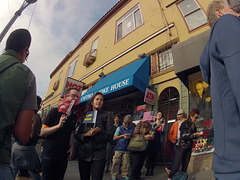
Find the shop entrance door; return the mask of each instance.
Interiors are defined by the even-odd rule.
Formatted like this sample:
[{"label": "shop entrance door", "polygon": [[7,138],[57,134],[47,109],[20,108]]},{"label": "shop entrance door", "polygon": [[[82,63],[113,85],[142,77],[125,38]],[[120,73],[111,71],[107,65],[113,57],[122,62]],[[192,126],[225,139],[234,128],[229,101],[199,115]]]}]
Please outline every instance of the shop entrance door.
[{"label": "shop entrance door", "polygon": [[173,121],[170,121],[176,119],[176,114],[179,108],[179,93],[177,89],[173,87],[169,87],[165,89],[164,89],[160,95],[159,98],[159,112],[160,110],[163,114],[163,117],[166,121],[166,132],[164,136],[164,139],[162,143],[161,151],[158,156],[158,160],[160,164],[161,163],[166,164],[171,162],[172,161],[173,153],[173,145],[168,139],[168,133],[173,123]]}]

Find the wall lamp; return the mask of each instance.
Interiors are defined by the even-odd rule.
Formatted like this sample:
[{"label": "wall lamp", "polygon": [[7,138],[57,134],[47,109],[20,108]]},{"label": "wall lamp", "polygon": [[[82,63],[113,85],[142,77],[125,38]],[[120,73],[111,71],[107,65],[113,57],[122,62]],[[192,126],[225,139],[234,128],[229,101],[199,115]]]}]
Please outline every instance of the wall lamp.
[{"label": "wall lamp", "polygon": [[138,57],[142,58],[146,57],[146,54],[144,53],[140,53],[142,54],[138,54]]},{"label": "wall lamp", "polygon": [[102,71],[98,76],[101,78],[105,77],[105,75]]}]

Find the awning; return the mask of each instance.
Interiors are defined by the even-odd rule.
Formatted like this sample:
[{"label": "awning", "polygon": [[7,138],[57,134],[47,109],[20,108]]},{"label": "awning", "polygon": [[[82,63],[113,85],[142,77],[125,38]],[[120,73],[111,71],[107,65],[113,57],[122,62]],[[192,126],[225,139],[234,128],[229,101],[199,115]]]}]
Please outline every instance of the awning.
[{"label": "awning", "polygon": [[142,91],[144,94],[149,82],[149,56],[146,56],[146,57],[136,61],[112,73],[101,79],[90,89],[83,95],[82,96],[80,100],[80,103],[87,101],[93,96],[95,92],[99,91],[103,93],[105,99],[118,96],[138,90]]},{"label": "awning", "polygon": [[187,40],[177,44],[173,45],[172,50],[173,56],[173,60],[175,71],[176,74],[185,85],[187,85],[187,76],[195,72],[200,71],[199,64],[199,62],[200,56],[206,44],[209,37],[210,31],[211,30],[208,30],[200,34],[190,38]]}]

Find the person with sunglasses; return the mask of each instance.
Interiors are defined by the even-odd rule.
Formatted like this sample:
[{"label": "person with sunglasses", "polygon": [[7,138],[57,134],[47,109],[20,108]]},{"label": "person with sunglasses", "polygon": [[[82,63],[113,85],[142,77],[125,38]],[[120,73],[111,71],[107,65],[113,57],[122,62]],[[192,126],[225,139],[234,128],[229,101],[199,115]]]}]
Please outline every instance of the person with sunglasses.
[{"label": "person with sunglasses", "polygon": [[128,145],[132,136],[133,136],[134,129],[135,127],[132,122],[132,116],[130,115],[126,115],[123,120],[123,125],[119,126],[116,130],[114,135],[113,140],[117,141],[117,143],[115,149],[115,153],[113,157],[113,160],[111,172],[112,180],[116,180],[117,176],[117,175],[120,171],[120,165],[121,167],[121,173],[122,179],[126,180],[130,179],[128,176],[128,174],[130,166],[130,151],[127,150]]},{"label": "person with sunglasses", "polygon": [[192,150],[193,143],[193,139],[197,138],[203,134],[202,132],[197,132],[196,126],[195,124],[197,121],[199,117],[199,111],[197,108],[193,108],[190,112],[189,114],[189,118],[181,124],[180,129],[180,137],[176,144],[175,158],[173,164],[173,166],[168,176],[168,180],[171,180],[176,173],[177,173],[179,169],[181,164],[182,164],[182,167],[181,172],[186,172],[187,170],[188,165],[190,161]]},{"label": "person with sunglasses", "polygon": [[[77,118],[77,115],[71,110],[68,115],[62,112],[59,112],[58,108],[52,108],[49,112],[43,123],[41,130],[41,136],[45,138],[44,143],[42,158],[42,167],[43,171],[42,178],[44,180],[49,180],[56,179],[60,180],[64,178],[64,175],[67,167],[68,161],[68,157],[71,157],[73,149],[74,131]],[[64,100],[77,100],[79,96],[79,90],[76,88],[69,88],[64,91]]]}]

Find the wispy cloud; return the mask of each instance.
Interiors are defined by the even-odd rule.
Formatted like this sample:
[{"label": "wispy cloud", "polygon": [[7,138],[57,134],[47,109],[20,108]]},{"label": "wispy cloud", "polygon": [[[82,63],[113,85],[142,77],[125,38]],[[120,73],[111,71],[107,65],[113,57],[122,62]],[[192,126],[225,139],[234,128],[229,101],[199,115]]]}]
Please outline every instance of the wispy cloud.
[{"label": "wispy cloud", "polygon": [[[0,52],[3,52],[6,40],[10,32],[11,32],[15,29],[22,28],[28,28],[33,13],[32,21],[29,29],[32,35],[32,43],[30,49],[30,55],[28,60],[25,64],[31,68],[35,75],[37,80],[37,91],[40,96],[44,97],[48,87],[50,80],[49,76],[56,66],[60,63],[67,53],[74,49],[80,40],[89,29],[109,10],[119,1],[117,0],[72,0],[68,1],[64,0],[38,0],[36,4],[33,4],[26,8],[20,17],[16,21],[3,40],[0,45]],[[0,0],[0,32],[3,29],[13,15],[20,7],[24,0]],[[34,6],[36,5],[34,14],[33,15]]]}]

